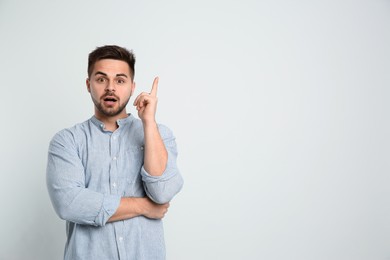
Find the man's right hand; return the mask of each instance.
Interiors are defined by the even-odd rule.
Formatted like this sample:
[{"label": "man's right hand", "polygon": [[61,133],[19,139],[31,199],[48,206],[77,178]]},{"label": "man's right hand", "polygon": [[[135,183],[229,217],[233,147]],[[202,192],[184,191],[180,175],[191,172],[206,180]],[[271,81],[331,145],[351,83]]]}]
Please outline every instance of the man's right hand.
[{"label": "man's right hand", "polygon": [[143,197],[145,198],[137,198],[138,210],[139,214],[152,219],[160,219],[164,217],[168,210],[169,204],[170,203],[162,204],[158,204],[154,202],[147,197]]}]

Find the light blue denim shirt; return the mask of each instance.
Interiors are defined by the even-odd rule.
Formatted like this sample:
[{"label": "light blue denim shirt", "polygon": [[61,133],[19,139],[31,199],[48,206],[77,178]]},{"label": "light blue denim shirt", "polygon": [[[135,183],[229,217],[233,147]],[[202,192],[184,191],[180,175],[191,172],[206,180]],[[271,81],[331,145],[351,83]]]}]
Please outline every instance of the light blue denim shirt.
[{"label": "light blue denim shirt", "polygon": [[66,221],[67,243],[66,241],[64,259],[100,260],[129,259],[165,259],[165,247],[162,220],[151,219],[141,216],[121,221],[107,223],[108,219],[115,213],[119,205],[121,197],[142,197],[147,196],[157,203],[167,203],[180,191],[183,181],[176,164],[177,152],[175,138],[167,127],[159,124],[159,131],[168,152],[168,160],[166,169],[161,176],[155,177],[148,174],[143,167],[144,159],[144,139],[143,126],[141,121],[130,115],[128,117],[117,121],[118,129],[113,132],[106,131],[103,123],[93,117],[86,121],[71,128],[60,131],[53,138],[49,146],[47,172],[47,185],[50,197],[55,210],[60,217]]}]

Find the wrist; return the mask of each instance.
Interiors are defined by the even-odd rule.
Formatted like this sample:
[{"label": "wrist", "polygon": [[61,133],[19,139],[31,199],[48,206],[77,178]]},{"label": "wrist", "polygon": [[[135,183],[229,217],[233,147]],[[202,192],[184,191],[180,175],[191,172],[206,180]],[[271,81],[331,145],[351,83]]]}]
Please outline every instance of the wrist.
[{"label": "wrist", "polygon": [[144,128],[155,127],[157,127],[157,121],[156,123],[155,119],[148,119],[150,120],[143,119],[142,121]]},{"label": "wrist", "polygon": [[136,205],[135,210],[136,214],[139,215],[145,215],[145,205],[146,199],[144,198],[133,198],[135,205]]}]

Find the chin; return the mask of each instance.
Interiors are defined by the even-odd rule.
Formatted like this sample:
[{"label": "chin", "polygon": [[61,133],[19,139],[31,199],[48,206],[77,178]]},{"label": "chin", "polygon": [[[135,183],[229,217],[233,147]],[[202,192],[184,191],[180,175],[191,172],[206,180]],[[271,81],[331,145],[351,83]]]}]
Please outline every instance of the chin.
[{"label": "chin", "polygon": [[113,108],[111,109],[103,109],[99,111],[104,114],[106,116],[113,117],[118,115],[122,113],[125,110],[121,109],[117,108],[118,109]]}]

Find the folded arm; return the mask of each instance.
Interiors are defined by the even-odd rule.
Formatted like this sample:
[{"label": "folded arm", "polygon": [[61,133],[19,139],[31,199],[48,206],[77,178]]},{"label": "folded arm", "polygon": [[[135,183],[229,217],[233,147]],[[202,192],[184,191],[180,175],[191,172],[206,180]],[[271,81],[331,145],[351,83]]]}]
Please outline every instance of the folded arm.
[{"label": "folded arm", "polygon": [[119,206],[121,197],[117,195],[103,194],[86,188],[85,183],[85,179],[84,168],[80,159],[71,133],[65,130],[55,135],[50,144],[49,148],[47,170],[46,177],[48,192],[54,208],[60,218],[76,223],[98,226],[103,226],[107,221],[115,212]]}]

